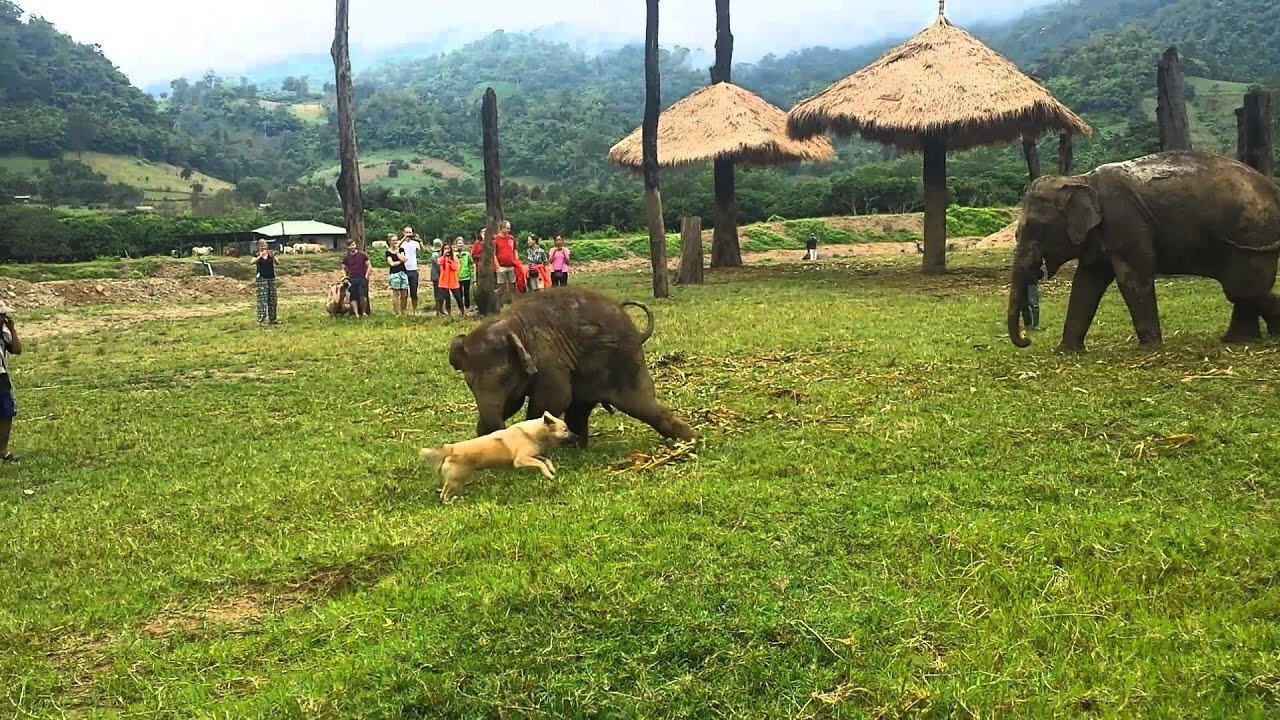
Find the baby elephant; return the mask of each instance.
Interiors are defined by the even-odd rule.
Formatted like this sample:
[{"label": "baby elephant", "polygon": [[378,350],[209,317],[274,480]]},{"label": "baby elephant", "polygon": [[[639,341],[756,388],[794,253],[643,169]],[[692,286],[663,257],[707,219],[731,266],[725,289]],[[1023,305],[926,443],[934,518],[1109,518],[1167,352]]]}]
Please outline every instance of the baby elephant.
[{"label": "baby elephant", "polygon": [[[450,365],[463,373],[476,401],[478,413],[477,436],[482,436],[501,429],[528,399],[527,419],[535,419],[547,412],[562,416],[581,447],[587,445],[589,416],[597,405],[615,408],[651,426],[664,437],[686,440],[694,438],[693,428],[656,400],[654,384],[646,366],[643,344],[653,333],[653,315],[645,305],[633,302],[619,303],[601,293],[581,288],[557,288],[524,296],[499,315],[466,334],[454,337],[449,349]],[[641,308],[648,317],[648,327],[641,333],[623,308],[628,305]]]}]

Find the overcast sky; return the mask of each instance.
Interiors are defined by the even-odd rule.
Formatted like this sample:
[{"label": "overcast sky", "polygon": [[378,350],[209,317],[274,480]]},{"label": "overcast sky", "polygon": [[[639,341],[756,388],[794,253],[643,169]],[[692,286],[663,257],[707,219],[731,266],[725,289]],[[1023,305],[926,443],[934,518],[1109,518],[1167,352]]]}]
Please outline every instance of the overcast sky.
[{"label": "overcast sky", "polygon": [[[334,0],[225,0],[209,3],[183,3],[172,0],[17,0],[28,13],[45,17],[80,42],[95,43],[137,84],[160,82],[213,68],[226,75],[298,53],[326,52],[333,35]],[[530,30],[555,23],[568,23],[594,32],[635,34],[643,32],[645,2],[636,0],[352,0],[351,42],[369,48],[388,48],[429,39],[442,31]],[[914,31],[936,16],[937,0],[734,0],[732,7],[737,60],[752,60],[768,52],[783,52],[811,45],[846,47]],[[714,43],[714,3],[710,0],[662,0],[661,5],[661,44],[710,49]],[[1008,16],[1010,7],[1029,7],[1049,0],[952,0],[948,17],[961,24],[979,19]]]}]

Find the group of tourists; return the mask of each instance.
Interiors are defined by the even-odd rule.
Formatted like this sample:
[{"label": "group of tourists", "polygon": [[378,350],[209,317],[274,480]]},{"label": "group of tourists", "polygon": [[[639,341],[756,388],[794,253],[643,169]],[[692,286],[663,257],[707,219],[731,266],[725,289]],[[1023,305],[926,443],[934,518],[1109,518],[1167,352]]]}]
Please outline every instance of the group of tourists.
[{"label": "group of tourists", "polygon": [[[517,251],[517,241],[507,221],[494,237],[494,266],[500,303],[509,303],[516,294],[567,285],[570,268],[570,250],[558,235],[549,251],[544,249],[536,236],[529,235],[523,263]],[[469,247],[461,236],[448,244],[437,238],[431,243],[428,274],[436,316],[453,316],[455,305],[460,316],[475,315],[472,290],[476,277],[476,266],[482,254],[485,230],[480,229]],[[420,258],[426,246],[409,226],[400,234],[388,234],[384,248],[393,312],[397,315],[419,312]],[[352,313],[359,317],[371,315],[369,291],[372,264],[367,253],[349,239],[346,253],[341,260]],[[277,324],[276,257],[263,240],[252,262],[256,268],[259,324]]]}]

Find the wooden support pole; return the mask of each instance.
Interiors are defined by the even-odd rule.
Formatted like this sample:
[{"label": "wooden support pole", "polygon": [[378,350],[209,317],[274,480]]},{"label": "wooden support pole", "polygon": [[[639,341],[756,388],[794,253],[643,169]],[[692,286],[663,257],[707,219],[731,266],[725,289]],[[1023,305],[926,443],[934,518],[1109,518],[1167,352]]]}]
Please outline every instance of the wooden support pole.
[{"label": "wooden support pole", "polygon": [[932,275],[943,274],[946,268],[946,225],[947,191],[946,157],[947,147],[945,138],[940,136],[926,136],[923,140],[923,176],[925,200],[923,273]]},{"label": "wooden support pole", "polygon": [[[738,206],[736,197],[735,169],[733,159],[714,160],[714,225],[711,264],[713,268],[742,266],[742,260],[738,224]],[[716,24],[715,63],[711,70],[711,83],[731,82],[732,58],[734,43],[730,20],[730,0],[716,0]]]},{"label": "wooden support pole", "polygon": [[348,238],[354,241],[362,251],[367,243],[363,216],[363,200],[358,160],[355,128],[352,72],[349,51],[349,0],[337,0],[335,34],[330,53],[335,66],[336,94],[339,138],[340,170],[336,185],[342,204]]},{"label": "wooden support pole", "polygon": [[1058,166],[1058,174],[1064,176],[1071,175],[1073,170],[1073,136],[1069,133],[1060,133],[1057,158]]},{"label": "wooden support pole", "polygon": [[683,217],[682,221],[681,236],[682,240],[681,263],[677,279],[677,284],[702,284],[704,280],[704,259],[702,239],[702,222],[700,217]]},{"label": "wooden support pole", "polygon": [[655,298],[664,298],[669,296],[665,230],[659,183],[657,134],[659,114],[661,108],[660,91],[661,82],[658,57],[659,0],[646,0],[647,12],[646,24],[645,65],[646,99],[642,132],[643,169],[647,226],[649,230],[653,293]]},{"label": "wooden support pole", "polygon": [[1271,134],[1272,124],[1269,91],[1253,90],[1245,94],[1243,112],[1243,162],[1269,178],[1274,177],[1275,173],[1273,142]]},{"label": "wooden support pole", "polygon": [[1192,148],[1185,96],[1184,82],[1176,47],[1170,47],[1163,55],[1157,67],[1157,116],[1161,150],[1188,150]]},{"label": "wooden support pole", "polygon": [[1024,137],[1022,141],[1022,151],[1027,168],[1030,182],[1034,182],[1041,174],[1040,160],[1035,138],[1031,137]]},{"label": "wooden support pole", "polygon": [[494,259],[496,252],[494,240],[504,219],[501,195],[500,147],[498,129],[498,111],[496,94],[490,86],[483,96],[481,114],[483,153],[483,164],[486,210],[486,229],[482,244],[482,257],[475,260],[476,284],[476,309],[482,315],[490,315],[500,311],[500,299],[497,295],[496,273],[494,269]]},{"label": "wooden support pole", "polygon": [[1236,117],[1237,133],[1236,158],[1239,162],[1246,163],[1246,136],[1244,114],[1244,108],[1237,108],[1234,112]]}]

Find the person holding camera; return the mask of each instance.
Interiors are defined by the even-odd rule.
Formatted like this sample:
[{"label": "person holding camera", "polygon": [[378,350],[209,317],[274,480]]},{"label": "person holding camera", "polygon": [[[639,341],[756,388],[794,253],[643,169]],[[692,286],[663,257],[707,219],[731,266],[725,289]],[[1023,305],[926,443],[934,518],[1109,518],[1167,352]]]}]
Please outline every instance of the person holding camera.
[{"label": "person holding camera", "polygon": [[17,462],[18,458],[9,451],[9,444],[13,421],[17,414],[17,408],[13,395],[9,367],[9,356],[22,354],[22,344],[18,337],[12,316],[12,310],[4,301],[0,299],[0,463],[10,463]]},{"label": "person holding camera", "polygon": [[276,268],[277,260],[274,254],[270,250],[266,240],[260,240],[258,244],[258,252],[251,262],[255,265],[256,275],[257,318],[260,325],[265,323],[278,324],[277,312]]}]

